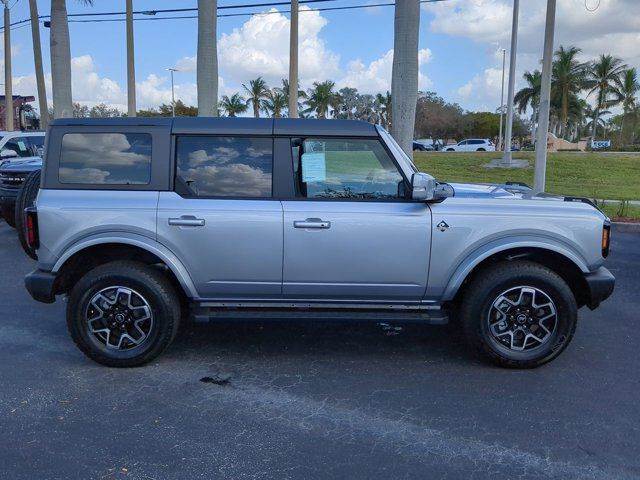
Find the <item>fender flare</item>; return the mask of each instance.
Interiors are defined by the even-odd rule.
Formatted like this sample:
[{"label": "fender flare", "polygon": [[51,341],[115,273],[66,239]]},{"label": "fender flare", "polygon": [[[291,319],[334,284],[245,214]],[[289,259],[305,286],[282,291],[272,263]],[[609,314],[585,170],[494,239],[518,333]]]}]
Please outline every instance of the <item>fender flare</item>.
[{"label": "fender flare", "polygon": [[114,236],[107,234],[98,234],[83,238],[72,244],[56,262],[51,271],[55,274],[60,271],[64,265],[72,256],[81,251],[94,246],[104,244],[117,244],[128,245],[140,248],[156,256],[162,260],[172,272],[175,276],[187,295],[191,298],[198,298],[197,290],[187,270],[177,257],[167,248],[154,240],[142,235],[129,233],[119,236]]},{"label": "fender flare", "polygon": [[551,238],[541,236],[532,241],[531,237],[526,238],[520,237],[514,237],[498,239],[480,246],[476,248],[464,257],[450,278],[445,289],[442,297],[442,301],[449,301],[453,299],[464,281],[473,270],[476,267],[483,261],[496,254],[507,251],[522,248],[532,248],[548,251],[559,254],[569,260],[585,274],[590,272],[589,266],[583,257],[570,246]]}]

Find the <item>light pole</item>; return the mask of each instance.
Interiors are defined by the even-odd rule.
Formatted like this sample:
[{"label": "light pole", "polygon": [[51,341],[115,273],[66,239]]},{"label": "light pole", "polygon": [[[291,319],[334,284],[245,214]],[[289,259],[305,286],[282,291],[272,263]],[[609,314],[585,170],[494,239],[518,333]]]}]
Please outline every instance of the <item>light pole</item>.
[{"label": "light pole", "polygon": [[136,96],[134,47],[133,7],[133,0],[126,0],[126,37],[127,59],[127,77],[128,117],[136,117]]},{"label": "light pole", "polygon": [[501,91],[500,112],[499,139],[498,146],[499,150],[503,149],[502,148],[503,142],[503,125],[504,103],[504,85],[505,77],[506,55],[506,49],[503,49],[502,52],[503,56],[502,75]]},{"label": "light pole", "polygon": [[1,0],[4,4],[4,52],[5,74],[5,129],[11,132],[14,128],[14,109],[12,87],[11,51],[10,30],[10,12],[8,4],[8,0]]},{"label": "light pole", "polygon": [[177,72],[178,70],[174,68],[168,68],[165,70],[170,71],[171,79],[171,85],[172,105],[172,116],[175,117],[175,103],[174,82],[174,72]]},{"label": "light pole", "polygon": [[550,106],[553,47],[555,30],[556,0],[547,0],[547,5],[542,72],[541,91],[538,120],[538,128],[536,138],[536,158],[534,174],[534,193],[543,192],[545,188],[546,174],[547,146],[547,134],[549,126]]},{"label": "light pole", "polygon": [[291,118],[298,118],[298,0],[291,0],[290,43],[289,79],[289,93],[288,116]]},{"label": "light pole", "polygon": [[514,0],[513,9],[513,14],[511,42],[509,77],[507,104],[507,116],[506,125],[505,144],[502,162],[503,165],[511,165],[512,161],[511,142],[512,134],[514,98],[515,92],[515,76],[516,64],[517,42],[518,30],[519,8],[519,0]]}]

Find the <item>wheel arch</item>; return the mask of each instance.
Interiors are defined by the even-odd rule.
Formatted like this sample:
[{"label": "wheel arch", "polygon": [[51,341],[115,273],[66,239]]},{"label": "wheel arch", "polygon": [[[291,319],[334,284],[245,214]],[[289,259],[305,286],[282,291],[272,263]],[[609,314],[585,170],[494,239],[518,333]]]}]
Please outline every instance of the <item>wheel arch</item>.
[{"label": "wheel arch", "polygon": [[581,259],[571,252],[552,245],[543,246],[510,246],[500,249],[489,250],[471,262],[464,262],[456,271],[448,283],[443,296],[443,301],[458,301],[464,293],[466,287],[477,275],[490,266],[500,262],[506,262],[516,260],[529,260],[545,266],[559,275],[568,285],[572,291],[579,307],[587,303],[588,287],[584,276],[589,270],[587,266]]},{"label": "wheel arch", "polygon": [[175,255],[163,246],[146,238],[131,237],[102,237],[86,239],[67,249],[54,265],[52,271],[58,278],[56,285],[57,293],[66,293],[80,277],[93,268],[111,261],[122,260],[132,260],[151,265],[163,265],[167,274],[177,288],[177,292],[191,298],[197,297],[195,286],[186,269]]}]

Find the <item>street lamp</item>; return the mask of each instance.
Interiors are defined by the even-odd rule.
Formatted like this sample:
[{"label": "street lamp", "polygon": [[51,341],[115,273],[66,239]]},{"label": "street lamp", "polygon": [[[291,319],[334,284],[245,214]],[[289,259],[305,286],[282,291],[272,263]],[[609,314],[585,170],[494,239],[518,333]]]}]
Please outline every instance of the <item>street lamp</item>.
[{"label": "street lamp", "polygon": [[503,49],[502,52],[503,56],[502,75],[501,91],[500,114],[499,136],[498,149],[501,151],[503,143],[503,126],[504,104],[504,86],[505,76],[506,54],[506,49]]},{"label": "street lamp", "polygon": [[171,77],[171,85],[172,105],[172,116],[175,117],[175,102],[174,81],[174,72],[180,71],[174,68],[168,68],[165,70],[170,71]]},{"label": "street lamp", "polygon": [[505,143],[502,164],[506,166],[511,165],[512,161],[511,143],[513,118],[515,87],[515,79],[517,44],[519,11],[520,0],[514,0],[513,9],[513,16],[511,40],[510,62],[509,73],[509,78],[507,104],[507,113],[506,128]]}]

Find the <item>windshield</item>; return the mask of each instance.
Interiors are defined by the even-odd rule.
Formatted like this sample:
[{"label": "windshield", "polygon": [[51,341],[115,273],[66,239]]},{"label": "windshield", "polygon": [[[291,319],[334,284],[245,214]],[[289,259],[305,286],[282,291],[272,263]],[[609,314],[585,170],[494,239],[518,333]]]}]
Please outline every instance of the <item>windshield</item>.
[{"label": "windshield", "polygon": [[401,167],[407,172],[418,172],[418,170],[415,166],[412,161],[396,142],[395,140],[385,129],[378,125],[375,125],[377,129],[384,141],[391,150],[395,158],[401,163]]}]

